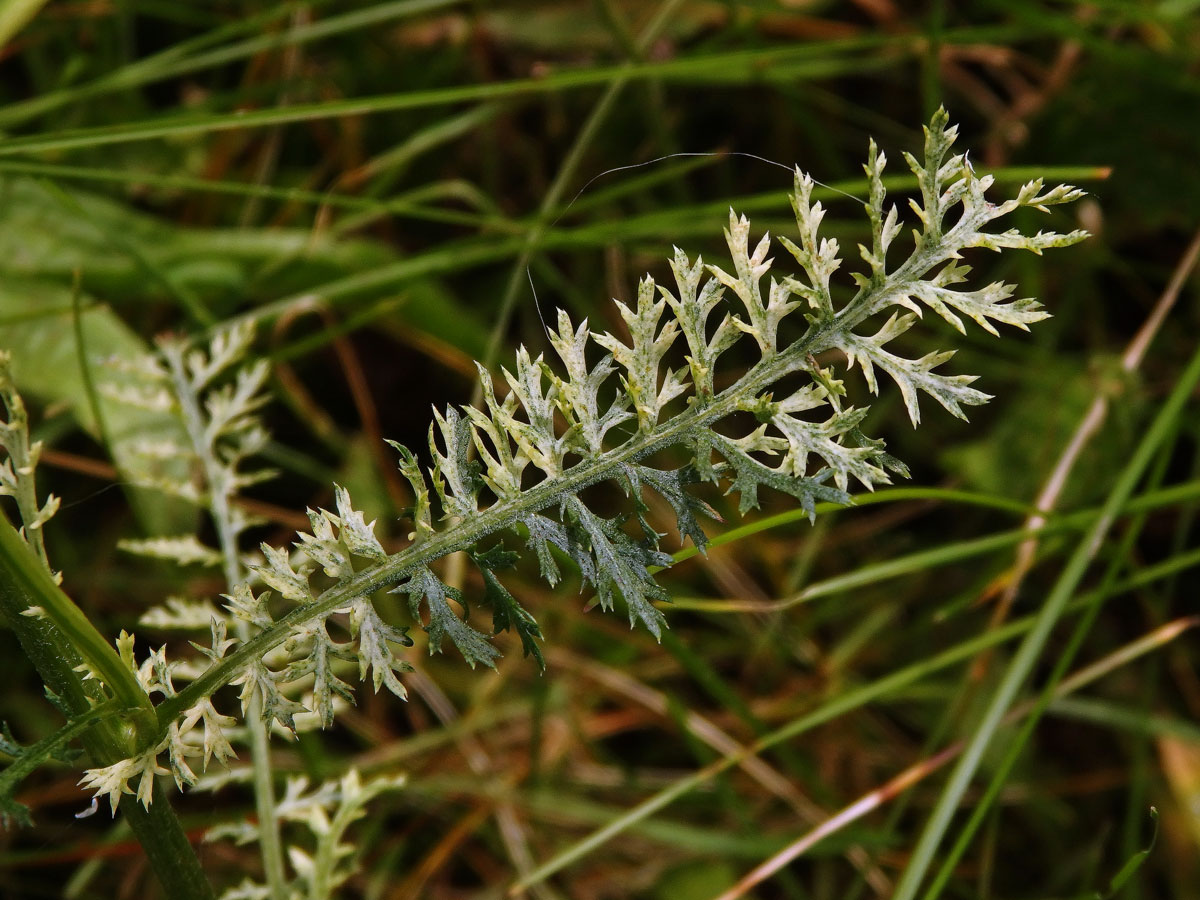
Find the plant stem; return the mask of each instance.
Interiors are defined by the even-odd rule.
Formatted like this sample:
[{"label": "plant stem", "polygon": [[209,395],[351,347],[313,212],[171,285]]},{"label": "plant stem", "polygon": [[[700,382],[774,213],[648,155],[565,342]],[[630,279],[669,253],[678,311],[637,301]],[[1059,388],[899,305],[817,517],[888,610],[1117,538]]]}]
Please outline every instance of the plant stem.
[{"label": "plant stem", "polygon": [[24,535],[48,573],[52,571],[45,548],[34,472],[40,447],[29,443],[28,418],[23,399],[16,389],[9,370],[9,358],[6,352],[0,359],[0,393],[8,420],[0,423],[0,434],[4,448],[8,450],[15,479],[8,489],[17,503],[20,519],[24,524]]},{"label": "plant stem", "polygon": [[174,811],[160,781],[156,781],[151,804],[147,808],[137,803],[122,804],[122,812],[146,854],[148,861],[164,888],[164,894],[172,900],[214,900],[215,896],[204,869]]},{"label": "plant stem", "polygon": [[[183,343],[163,342],[162,349],[181,414],[194,453],[202,466],[210,514],[218,535],[227,589],[231,590],[244,579],[237,543],[238,531],[232,518],[227,476],[220,468],[212,438],[208,434],[200,399],[187,372]],[[261,699],[255,694],[247,706],[245,718],[250,738],[258,837],[263,862],[265,879],[272,900],[287,900],[287,884],[271,766],[268,726],[262,715]],[[250,624],[238,619],[235,624],[239,640],[246,643],[251,637]]]},{"label": "plant stem", "polygon": [[78,737],[100,719],[120,712],[120,705],[112,699],[93,706],[85,712],[71,718],[62,728],[31,746],[23,748],[19,756],[0,773],[0,796],[11,795],[19,783],[53,755],[55,751]]},{"label": "plant stem", "polygon": [[[8,520],[0,515],[0,572],[0,599],[8,616],[28,623],[44,619],[65,645],[69,645],[100,682],[106,686],[125,714],[130,716],[135,724],[136,747],[143,749],[148,746],[151,738],[153,705],[133,673],[85,615],[54,581],[46,568]],[[60,650],[58,646],[40,647],[30,657],[39,668]],[[25,615],[34,606],[42,612],[36,616]],[[15,625],[14,629],[20,638],[24,631]],[[89,697],[100,696],[87,692]]]},{"label": "plant stem", "polygon": [[[54,692],[73,716],[88,716],[96,703],[106,701],[101,684],[112,694],[120,714],[102,717],[82,733],[81,740],[95,763],[105,765],[136,755],[148,745],[154,722],[152,704],[132,673],[81,612],[52,579],[47,570],[5,517],[0,516],[0,611],[48,688]],[[211,900],[214,896],[199,861],[166,798],[156,784],[155,799],[150,811],[135,803],[121,807],[145,852],[149,863],[171,900]],[[99,677],[85,682],[76,668],[83,661]],[[33,606],[45,611],[44,617],[23,614]]]}]

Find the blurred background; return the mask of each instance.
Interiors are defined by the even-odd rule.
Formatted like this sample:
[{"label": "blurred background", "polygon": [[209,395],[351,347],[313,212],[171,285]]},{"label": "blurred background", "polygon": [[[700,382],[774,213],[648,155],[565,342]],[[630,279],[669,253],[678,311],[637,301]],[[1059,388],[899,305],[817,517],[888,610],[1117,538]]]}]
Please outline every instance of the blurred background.
[{"label": "blurred background", "polygon": [[[1055,508],[1085,515],[1100,504],[1195,347],[1200,306],[1187,255],[1200,219],[1200,4],[1190,0],[1069,2],[598,0],[330,2],[53,0],[0,5],[0,331],[46,447],[40,483],[65,499],[46,540],[67,589],[107,635],[137,629],[140,649],[165,642],[186,656],[186,638],[137,624],[165,596],[214,597],[220,579],[121,555],[117,539],[196,527],[194,512],[125,485],[139,474],[131,442],[156,426],[151,415],[112,405],[102,437],[77,363],[76,318],[95,357],[135,355],[163,331],[201,334],[233,318],[252,319],[274,371],[268,460],[282,475],[251,490],[259,538],[281,546],[344,483],[390,547],[403,545],[408,494],[382,437],[423,447],[431,406],[470,400],[477,358],[497,372],[519,345],[548,350],[540,318],[559,306],[603,331],[622,327],[609,298],[630,299],[643,272],[665,278],[672,244],[722,265],[728,208],[750,216],[756,234],[794,232],[787,197],[794,165],[828,185],[826,231],[840,240],[850,269],[866,230],[862,165],[870,136],[888,153],[899,197],[914,188],[900,151],[920,152],[922,124],[944,103],[977,172],[995,173],[999,198],[1034,176],[1081,185],[1085,200],[1021,226],[1092,231],[1091,241],[1047,256],[978,254],[978,279],[1010,281],[1044,302],[1055,318],[999,341],[976,328],[963,337],[931,320],[909,349],[963,348],[950,365],[998,398],[962,423],[929,404],[917,431],[888,384],[865,426],[912,468],[911,491],[805,521],[793,516],[658,576],[676,602],[663,643],[587,606],[574,578],[552,592],[525,562],[510,583],[548,637],[545,676],[507,635],[498,673],[470,671],[456,655],[426,656],[418,629],[408,704],[364,689],[334,730],[276,744],[278,771],[334,779],[347,769],[409,773],[409,787],[376,801],[359,829],[363,867],[339,897],[498,898],[523,873],[535,898],[710,899],[855,800],[969,735],[1013,647],[1000,641],[860,704],[847,699],[1036,611],[1079,537],[1078,524],[1045,537],[1023,578],[1012,538],[976,551],[969,542],[1018,529],[1090,405],[1103,399],[1108,415],[1067,470]],[[1101,674],[1053,702],[940,897],[1105,897],[1112,876],[1150,842],[1154,805],[1162,826],[1154,851],[1117,895],[1129,899],[1200,895],[1200,692],[1194,639],[1198,422],[1192,405],[1084,582],[1105,597],[1071,671],[1096,663]],[[39,773],[20,798],[34,808],[34,830],[0,833],[0,896],[155,897],[158,889],[120,820],[71,818],[86,802],[68,766]],[[764,899],[888,897],[946,777],[935,765],[742,895]],[[23,743],[50,733],[57,717],[9,633],[0,634],[0,716]],[[253,798],[236,787],[177,799],[189,834],[248,815]],[[260,865],[255,850],[217,841],[201,849],[215,882],[231,886]],[[574,844],[666,789],[678,799],[583,853]],[[798,731],[744,765],[704,778],[703,767],[789,725]],[[961,805],[967,816],[1014,732],[1001,732]],[[1122,354],[1156,309],[1166,315],[1143,359],[1122,367]],[[1076,622],[1058,628],[1036,677],[1042,685]],[[705,495],[727,519],[712,535],[742,525],[733,502],[710,489]],[[767,497],[754,522],[792,508],[789,498]],[[1127,659],[1122,650],[1147,634],[1155,649]]]}]

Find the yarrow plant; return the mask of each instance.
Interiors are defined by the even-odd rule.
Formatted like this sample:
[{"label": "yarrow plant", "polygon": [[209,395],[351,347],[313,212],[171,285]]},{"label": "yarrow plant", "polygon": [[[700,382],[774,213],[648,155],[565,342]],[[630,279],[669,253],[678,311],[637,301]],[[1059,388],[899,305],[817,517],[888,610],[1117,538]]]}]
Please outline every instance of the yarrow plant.
[{"label": "yarrow plant", "polygon": [[[866,166],[871,244],[857,248],[863,265],[840,284],[834,279],[845,263],[837,241],[820,235],[824,207],[812,199],[814,181],[797,170],[791,200],[798,232],[777,242],[796,267],[791,275],[775,265],[770,236],[752,238],[750,221],[731,212],[726,237],[731,260],[716,266],[674,250],[671,284],[642,279],[634,303],[617,305],[628,335],[593,332],[560,310],[549,338],[557,363],[522,348],[498,380],[480,365],[483,406],[434,411],[427,468],[407,447],[393,443],[413,496],[408,546],[389,554],[343,487],[335,487],[335,510],[308,510],[311,527],[289,549],[262,545],[260,557],[245,568],[239,537],[251,523],[235,503],[239,490],[270,474],[240,469],[267,439],[256,415],[267,373],[264,362],[245,363],[254,334],[243,328],[221,332],[203,352],[176,338],[162,341],[156,359],[137,366],[146,382],[119,395],[176,411],[188,446],[146,447],[146,453],[189,454],[200,477],[185,485],[158,485],[209,510],[220,547],[205,547],[192,535],[171,535],[123,544],[130,551],[223,568],[229,588],[220,606],[173,601],[146,621],[208,627],[201,661],[170,661],[162,647],[138,663],[131,636],[121,633],[115,652],[77,645],[92,704],[125,705],[131,679],[138,696],[124,755],[87,770],[81,783],[116,809],[124,793],[149,806],[155,775],[170,773],[181,788],[196,783],[195,769],[233,757],[230,710],[219,711],[213,698],[222,685],[237,684],[257,764],[265,765],[265,722],[293,733],[302,721],[328,728],[341,704],[355,702],[345,663],[356,663],[359,678],[405,697],[403,648],[411,645],[406,626],[386,621],[371,599],[383,589],[404,596],[414,623],[427,631],[431,653],[451,642],[470,665],[494,666],[500,654],[491,635],[514,630],[526,654],[544,667],[538,621],[502,583],[518,556],[499,535],[515,533],[553,586],[570,560],[605,611],[623,604],[631,624],[661,635],[667,598],[652,572],[672,562],[648,513],[647,494],[657,494],[673,511],[679,533],[704,551],[702,517],[716,515],[693,491],[707,481],[738,495],[741,514],[756,508],[763,487],[790,494],[812,518],[817,502],[849,503],[854,486],[871,489],[908,470],[861,428],[868,409],[850,404],[844,381],[856,368],[872,394],[886,377],[897,385],[914,427],[920,423],[922,392],[955,416],[989,399],[967,375],[942,373],[953,350],[908,359],[890,347],[931,309],[962,333],[966,317],[995,335],[997,323],[1024,329],[1048,315],[1034,299],[1015,299],[1012,285],[969,287],[965,250],[1042,250],[1076,243],[1086,234],[997,230],[993,223],[1022,208],[1045,209],[1080,198],[1079,190],[1032,181],[1002,203],[986,199],[992,177],[977,176],[963,155],[950,152],[957,132],[940,110],[925,131],[924,160],[905,154],[920,191],[907,205],[916,220],[909,253],[891,259],[904,225],[900,207],[885,204],[885,155],[871,142]],[[31,476],[38,450],[28,444],[22,408],[5,369],[3,387],[9,416],[0,437],[12,460],[0,472],[4,492],[16,496],[25,536],[50,574],[39,533],[56,504],[38,505]],[[468,598],[436,571],[434,562],[461,551],[480,571],[491,628],[469,621]],[[68,616],[51,583],[18,611],[60,629]],[[603,481],[617,486],[628,498],[625,513],[602,516],[582,492]],[[724,371],[721,357],[738,344],[753,344],[759,359],[746,370]],[[267,771],[259,818],[279,822]],[[687,457],[683,466],[665,469],[656,461],[667,447]],[[291,855],[297,876],[312,879],[312,855]],[[1,798],[11,812],[13,779],[5,778]],[[270,830],[259,829],[267,857]],[[342,795],[363,790],[354,778]],[[245,885],[236,896],[259,896]],[[677,346],[686,359],[673,366]]]}]

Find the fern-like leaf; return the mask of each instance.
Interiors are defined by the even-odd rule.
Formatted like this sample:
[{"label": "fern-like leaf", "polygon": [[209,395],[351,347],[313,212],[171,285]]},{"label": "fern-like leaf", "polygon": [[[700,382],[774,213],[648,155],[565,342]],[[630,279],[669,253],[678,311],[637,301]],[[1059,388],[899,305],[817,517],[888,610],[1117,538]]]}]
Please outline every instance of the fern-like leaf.
[{"label": "fern-like leaf", "polygon": [[[920,422],[919,396],[923,391],[955,416],[988,399],[965,374],[944,372],[953,351],[935,351],[910,360],[892,342],[918,324],[925,309],[962,331],[968,318],[993,334],[1000,323],[1025,329],[1046,314],[1002,282],[970,288],[964,254],[973,248],[1043,250],[1081,241],[1085,233],[996,231],[992,223],[1022,207],[1043,210],[1082,196],[1070,186],[1046,188],[1035,180],[1001,203],[986,199],[993,178],[979,175],[952,148],[957,133],[940,110],[925,130],[924,160],[905,154],[920,189],[907,206],[917,223],[906,255],[899,259],[905,214],[886,199],[886,156],[871,142],[867,157],[869,243],[859,247],[862,269],[837,278],[845,265],[836,241],[820,233],[825,210],[814,200],[814,181],[797,170],[792,191],[797,233],[780,240],[796,271],[775,266],[770,237],[755,235],[747,218],[731,213],[726,236],[732,261],[721,268],[675,250],[670,288],[643,278],[634,304],[619,307],[628,335],[595,334],[560,310],[548,339],[560,366],[521,348],[500,381],[481,369],[482,407],[435,410],[429,436],[431,463],[423,472],[414,455],[398,444],[400,470],[414,490],[412,543],[388,555],[345,491],[337,488],[335,512],[309,511],[313,529],[294,544],[302,559],[268,549],[258,575],[293,608],[276,620],[263,594],[239,587],[230,594],[229,612],[259,629],[253,655],[211,650],[212,668],[161,705],[160,718],[170,721],[232,679],[260,698],[266,714],[287,725],[297,711],[279,688],[301,678],[315,678],[323,722],[342,688],[331,679],[331,660],[355,656],[363,675],[403,696],[393,649],[409,643],[402,629],[383,622],[370,599],[385,588],[406,595],[411,616],[428,631],[431,652],[449,640],[471,665],[493,666],[500,652],[490,637],[470,624],[469,589],[453,589],[437,575],[433,563],[452,552],[468,551],[480,569],[494,631],[515,630],[527,655],[541,661],[538,623],[501,582],[513,552],[480,542],[511,529],[531,548],[544,578],[555,585],[569,562],[605,611],[623,603],[629,620],[660,636],[666,595],[651,572],[671,562],[649,517],[651,493],[671,507],[680,534],[702,549],[707,541],[699,517],[712,511],[694,492],[699,482],[716,482],[737,495],[740,513],[756,508],[766,488],[792,496],[811,517],[819,503],[848,504],[853,485],[871,488],[907,471],[878,438],[863,433],[868,408],[848,403],[842,368],[860,371],[870,392],[879,392],[881,371],[897,384],[914,426]],[[605,481],[624,489],[630,498],[628,513],[601,513],[589,506],[584,490]],[[221,405],[235,406],[258,376],[236,376],[216,406],[228,429],[245,420]],[[315,623],[349,610],[352,642],[335,645]],[[738,344],[757,351],[757,361],[743,372],[718,372],[728,350]],[[263,653],[282,645],[290,662],[267,667]],[[660,468],[661,452],[671,447],[682,459],[677,468]],[[225,358],[222,348],[212,348],[197,377]]]}]

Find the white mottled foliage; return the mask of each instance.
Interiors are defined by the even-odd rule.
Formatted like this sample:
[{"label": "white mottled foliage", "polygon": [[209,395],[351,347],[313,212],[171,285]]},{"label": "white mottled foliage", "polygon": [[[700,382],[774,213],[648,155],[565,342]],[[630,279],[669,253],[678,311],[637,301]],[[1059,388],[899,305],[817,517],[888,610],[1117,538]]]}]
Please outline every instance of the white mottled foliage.
[{"label": "white mottled foliage", "polygon": [[[309,510],[311,529],[287,549],[265,546],[252,572],[262,585],[235,584],[211,618],[209,644],[197,646],[208,662],[176,693],[171,677],[181,675],[158,650],[138,669],[145,688],[163,694],[160,716],[171,724],[139,757],[89,772],[84,783],[115,806],[125,792],[147,802],[154,772],[170,770],[181,785],[196,779],[187,761],[225,760],[232,752],[210,697],[221,684],[240,684],[243,707],[257,702],[264,716],[290,730],[303,715],[327,728],[340,704],[354,701],[346,672],[405,697],[398,649],[411,644],[404,627],[385,621],[372,598],[385,588],[406,596],[413,624],[428,631],[431,653],[450,640],[471,665],[494,666],[500,652],[491,636],[511,629],[540,663],[540,626],[501,582],[517,555],[498,535],[510,531],[533,551],[543,576],[554,585],[569,558],[604,610],[623,604],[631,622],[661,634],[665,596],[651,570],[671,563],[647,514],[646,491],[659,495],[674,511],[679,534],[704,548],[700,514],[712,514],[693,486],[708,480],[737,495],[741,513],[757,507],[764,487],[791,495],[812,516],[818,501],[847,503],[854,484],[870,489],[907,470],[862,430],[868,408],[849,404],[844,380],[856,369],[871,393],[894,381],[915,427],[923,393],[956,416],[988,399],[969,375],[944,373],[953,350],[906,357],[902,339],[930,309],[960,332],[968,319],[995,335],[999,323],[1024,329],[1047,315],[1033,299],[1016,299],[1011,285],[968,286],[970,249],[1041,251],[1078,242],[1084,233],[996,231],[991,224],[1019,208],[1044,209],[1079,198],[1081,191],[1031,182],[1010,199],[995,204],[984,196],[993,183],[950,152],[957,133],[940,110],[925,131],[924,160],[904,154],[919,186],[905,213],[885,201],[885,156],[871,142],[866,167],[870,246],[859,245],[860,270],[843,258],[837,241],[820,233],[825,213],[812,180],[797,170],[791,198],[797,233],[779,239],[794,270],[776,264],[771,239],[732,211],[725,234],[731,261],[717,267],[675,249],[669,287],[644,277],[631,304],[618,304],[622,334],[599,333],[560,310],[548,340],[557,362],[523,348],[499,379],[480,367],[483,407],[435,409],[429,433],[430,466],[397,443],[400,471],[413,490],[407,543],[387,547],[342,487],[335,488],[335,511]],[[237,491],[265,475],[240,468],[267,440],[257,418],[267,372],[264,363],[245,363],[253,335],[235,329],[216,336],[204,351],[167,341],[158,362],[138,367],[146,384],[122,389],[131,402],[179,408],[181,385],[206,400],[189,427],[215,463],[193,500],[226,503],[234,539],[250,522],[231,505]],[[464,550],[481,575],[492,634],[468,624],[469,597],[432,566],[439,558]],[[126,544],[127,549],[189,563],[229,562],[227,533],[220,553],[181,536]],[[609,518],[587,504],[582,491],[608,481],[626,492],[628,512]],[[152,620],[196,624],[195,607],[175,602]],[[301,881],[314,873],[311,854],[295,848],[290,861]],[[321,801],[303,813],[319,833],[330,805]],[[19,489],[20,468],[0,469],[0,490]],[[683,457],[679,469],[659,467],[666,447]],[[720,372],[732,349],[741,352],[742,365]],[[27,529],[39,528],[45,517],[30,508]],[[915,222],[911,242],[902,239],[905,217]],[[344,797],[359,791],[355,783],[342,783]],[[248,884],[236,896],[258,896]]]}]

